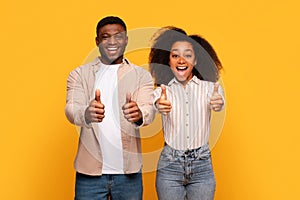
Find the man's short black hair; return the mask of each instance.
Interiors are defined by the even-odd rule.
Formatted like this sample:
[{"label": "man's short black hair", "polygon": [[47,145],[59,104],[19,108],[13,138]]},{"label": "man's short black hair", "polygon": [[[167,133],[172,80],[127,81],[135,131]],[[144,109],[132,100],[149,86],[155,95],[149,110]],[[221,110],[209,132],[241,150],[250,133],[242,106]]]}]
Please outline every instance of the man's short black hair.
[{"label": "man's short black hair", "polygon": [[104,18],[99,21],[97,25],[96,32],[97,37],[98,35],[98,33],[99,29],[106,25],[111,24],[117,24],[121,25],[124,29],[126,32],[127,30],[127,29],[126,25],[124,21],[118,17],[114,16],[108,16]]}]

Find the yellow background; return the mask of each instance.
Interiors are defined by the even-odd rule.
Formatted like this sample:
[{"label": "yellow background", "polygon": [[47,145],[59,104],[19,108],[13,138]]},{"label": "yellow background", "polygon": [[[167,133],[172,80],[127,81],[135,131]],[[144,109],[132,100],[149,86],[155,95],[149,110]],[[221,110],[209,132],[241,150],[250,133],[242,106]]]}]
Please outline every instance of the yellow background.
[{"label": "yellow background", "polygon": [[[22,1],[2,0],[0,8],[1,31],[0,35],[1,63],[0,83],[1,95],[0,183],[0,199],[60,200],[73,199],[74,177],[73,161],[77,147],[78,135],[75,128],[66,119],[64,113],[66,86],[66,80],[69,72],[81,64],[94,47],[95,27],[99,19],[108,15],[119,15],[127,24],[129,30],[146,27],[158,27],[168,25],[173,25],[183,28],[189,33],[200,33],[212,43],[225,67],[222,76],[226,93],[227,102],[225,123],[220,137],[212,152],[217,183],[216,200],[267,200],[299,199],[300,160],[299,107],[300,98],[298,81],[300,73],[299,48],[300,43],[299,14],[300,3],[296,0],[265,0],[169,1],[155,0],[146,2],[140,1],[107,1],[93,0],[89,1],[69,0],[40,1],[36,0]],[[154,172],[144,173],[144,196],[146,200],[156,200],[154,185]],[[144,141],[144,151],[150,150],[153,145],[161,146],[160,134],[150,137],[151,142]]]}]

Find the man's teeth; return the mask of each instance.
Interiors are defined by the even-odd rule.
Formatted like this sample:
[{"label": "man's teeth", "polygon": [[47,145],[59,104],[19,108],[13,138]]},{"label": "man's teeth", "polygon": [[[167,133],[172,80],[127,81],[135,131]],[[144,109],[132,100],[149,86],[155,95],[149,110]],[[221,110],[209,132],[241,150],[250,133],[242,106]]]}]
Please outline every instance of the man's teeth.
[{"label": "man's teeth", "polygon": [[177,67],[178,70],[186,70],[188,68],[186,67]]},{"label": "man's teeth", "polygon": [[116,46],[115,48],[106,48],[110,51],[116,51],[117,50]]}]

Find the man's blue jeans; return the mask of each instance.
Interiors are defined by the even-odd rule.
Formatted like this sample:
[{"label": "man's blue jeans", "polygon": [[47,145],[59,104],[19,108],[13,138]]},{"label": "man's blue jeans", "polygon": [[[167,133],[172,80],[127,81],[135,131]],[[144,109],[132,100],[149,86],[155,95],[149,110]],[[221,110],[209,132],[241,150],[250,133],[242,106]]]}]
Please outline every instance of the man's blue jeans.
[{"label": "man's blue jeans", "polygon": [[167,145],[166,144],[161,154],[159,159],[157,172],[156,179],[156,188],[159,200],[184,200],[185,198],[189,200],[213,200],[215,191],[216,184],[213,170],[212,166],[210,150],[208,144],[197,149],[185,151],[176,150]]},{"label": "man's blue jeans", "polygon": [[78,173],[76,173],[75,196],[75,200],[107,200],[109,196],[111,200],[142,200],[143,187],[142,186],[142,173],[125,174],[121,174],[111,175],[106,174],[99,176],[90,176]]}]

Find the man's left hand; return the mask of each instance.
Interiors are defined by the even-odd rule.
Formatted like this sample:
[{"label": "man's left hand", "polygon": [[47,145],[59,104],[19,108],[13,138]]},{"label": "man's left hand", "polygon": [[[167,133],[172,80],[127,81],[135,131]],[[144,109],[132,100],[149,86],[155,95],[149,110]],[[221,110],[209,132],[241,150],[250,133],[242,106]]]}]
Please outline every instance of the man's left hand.
[{"label": "man's left hand", "polygon": [[140,121],[142,118],[142,114],[136,102],[131,100],[131,95],[132,94],[128,93],[126,95],[126,102],[123,106],[122,108],[124,116],[128,121],[134,123]]}]

